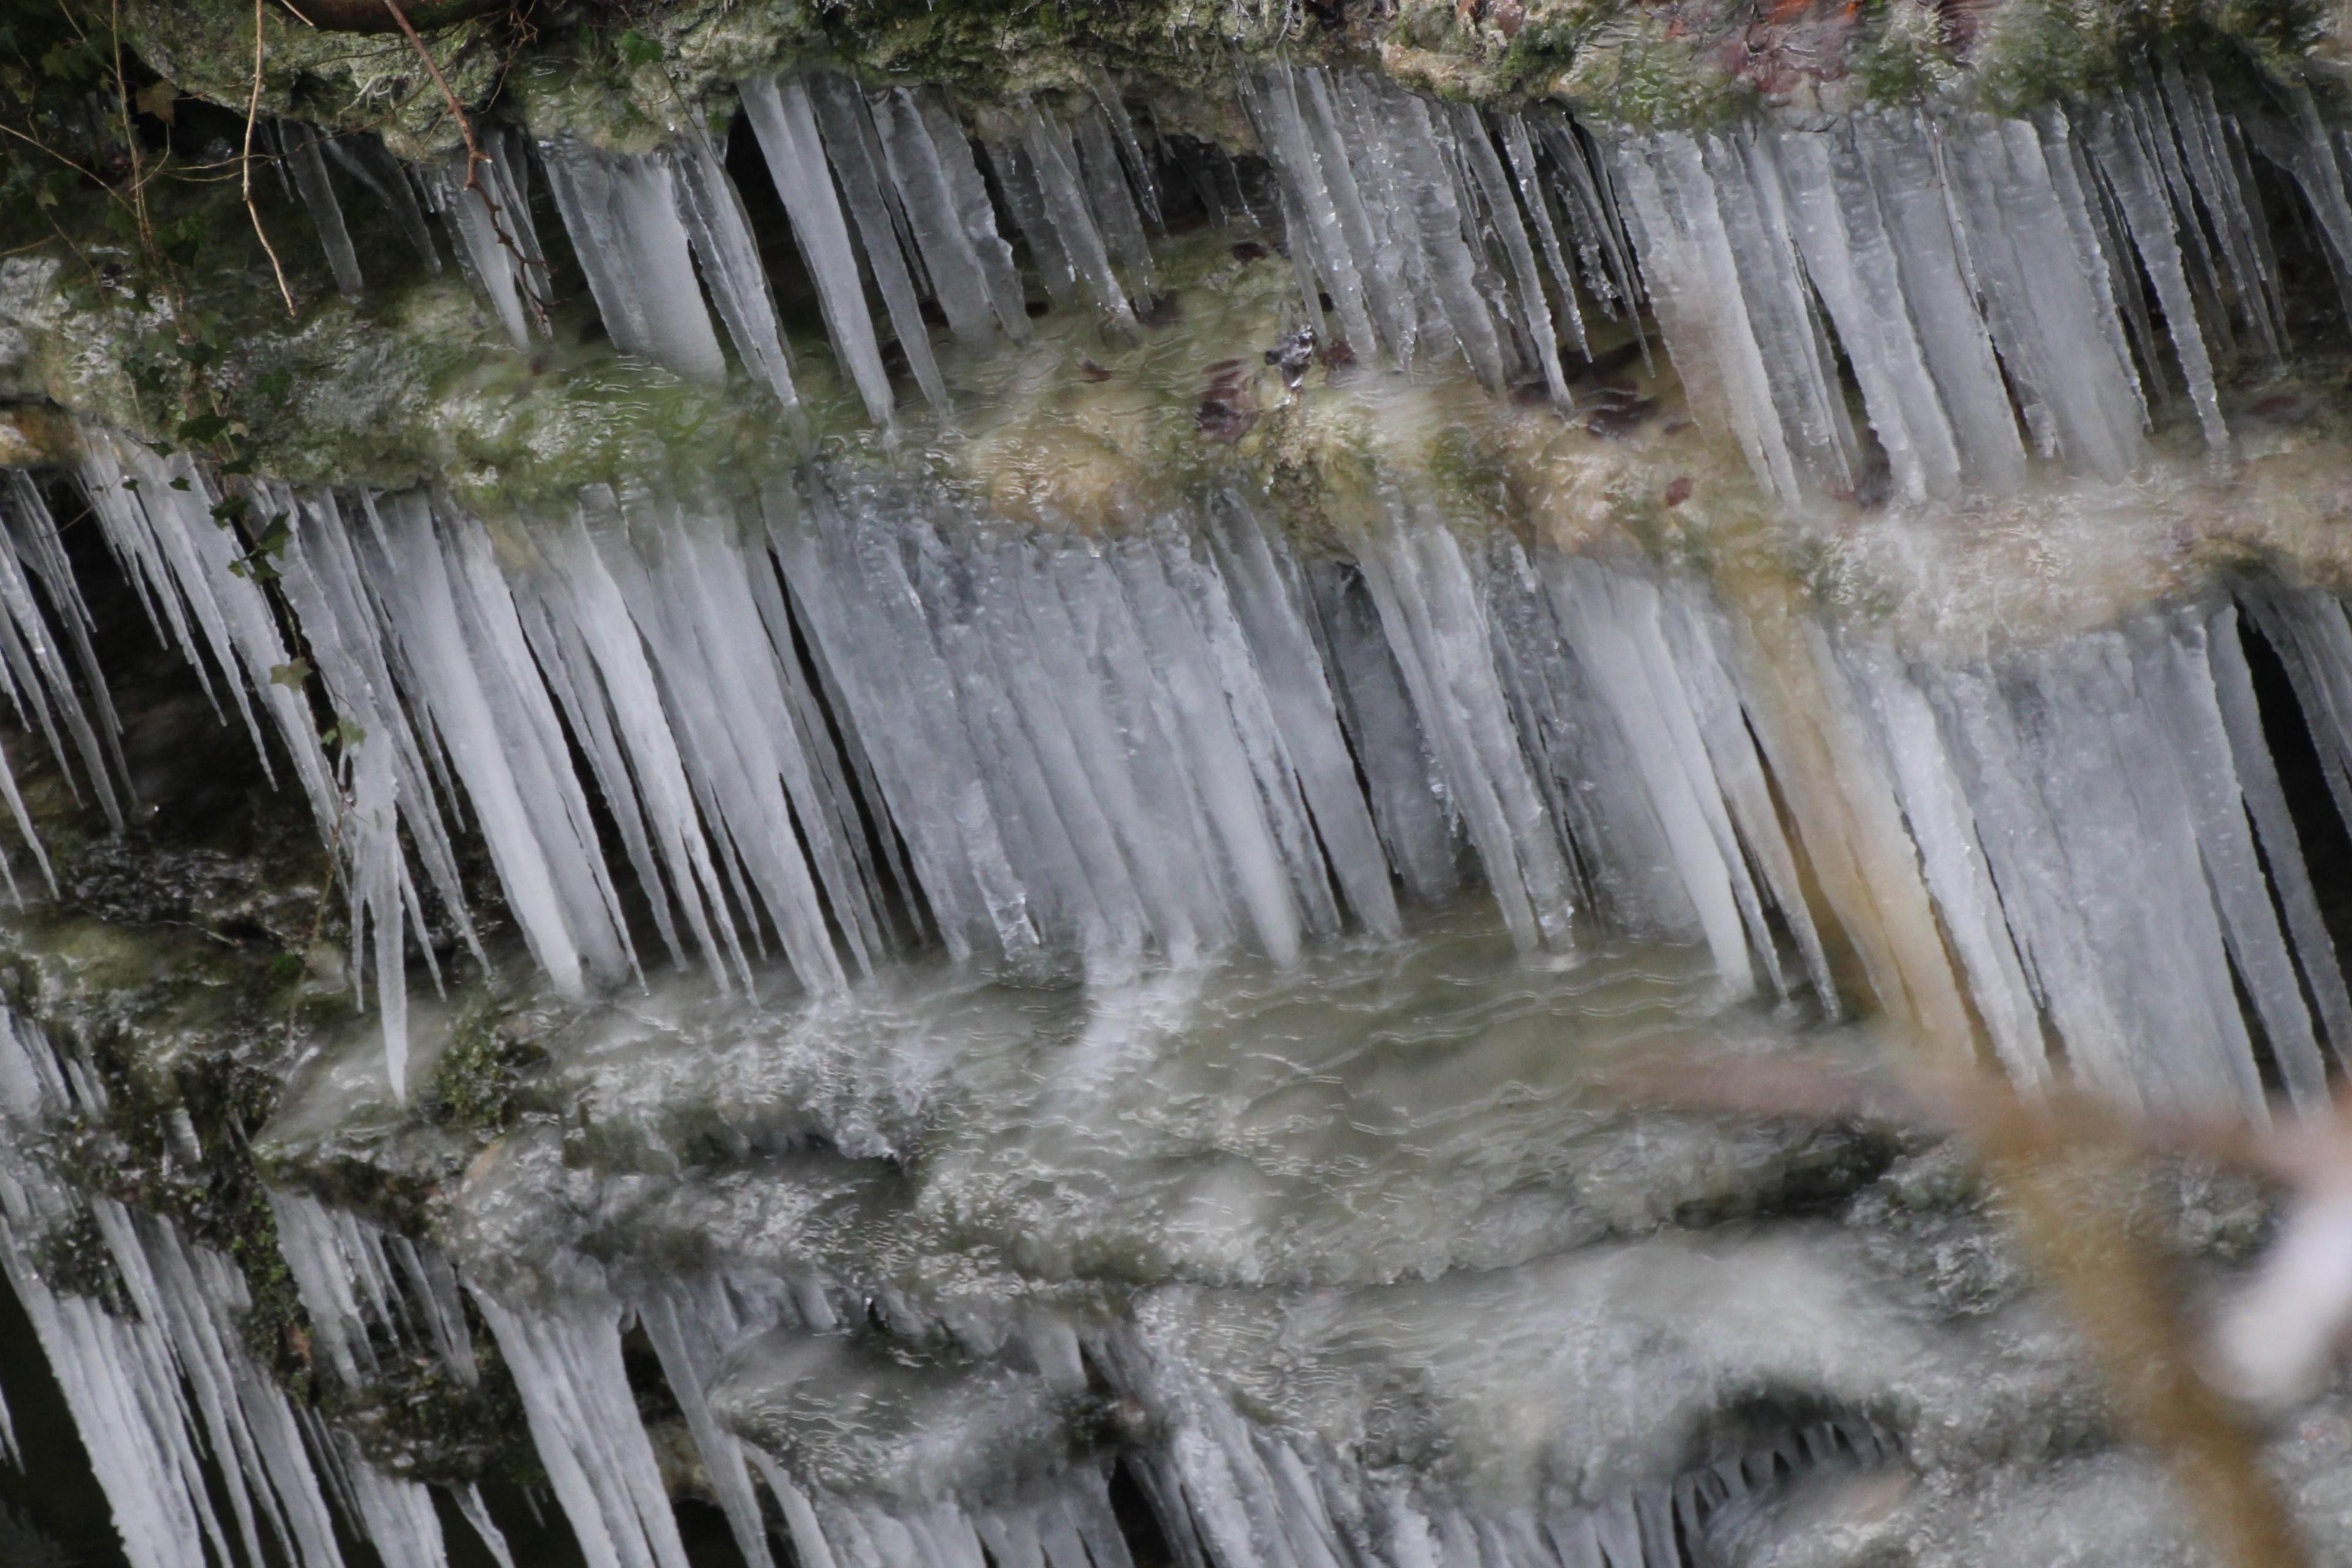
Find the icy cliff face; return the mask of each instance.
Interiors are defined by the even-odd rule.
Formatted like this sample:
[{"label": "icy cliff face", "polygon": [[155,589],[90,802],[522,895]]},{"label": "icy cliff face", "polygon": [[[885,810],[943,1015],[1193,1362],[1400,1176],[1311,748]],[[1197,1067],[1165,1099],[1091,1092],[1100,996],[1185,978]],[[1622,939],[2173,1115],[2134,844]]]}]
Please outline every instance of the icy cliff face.
[{"label": "icy cliff face", "polygon": [[[698,118],[624,147],[561,122],[484,131],[489,162],[420,164],[287,121],[273,132],[337,293],[362,302],[410,262],[353,241],[369,225],[460,275],[478,317],[465,397],[543,416],[467,428],[425,484],[215,472],[172,446],[85,417],[67,462],[0,482],[0,674],[26,737],[3,765],[20,900],[71,904],[89,837],[145,823],[109,659],[138,615],[309,814],[333,869],[295,967],[361,1005],[349,1031],[320,1031],[299,986],[248,1057],[299,1064],[268,1127],[168,1119],[164,1163],[200,1173],[218,1136],[271,1184],[228,1247],[101,1180],[121,1053],[205,1051],[208,1025],[131,1047],[70,1026],[73,963],[31,964],[0,1016],[0,1246],[140,1567],[251,1558],[340,1563],[339,1524],[395,1563],[444,1562],[444,1511],[509,1557],[474,1475],[385,1438],[386,1391],[415,1382],[512,1414],[581,1552],[597,1567],[688,1562],[674,1492],[716,1503],[744,1561],[854,1568],[1657,1566],[1796,1559],[2038,1563],[2087,1532],[2118,1562],[2162,1561],[2182,1534],[2151,1468],[2117,1449],[2081,1354],[1960,1193],[1956,1162],[1873,1131],[1631,1115],[1591,1086],[1648,1051],[1887,1050],[1996,1064],[2027,1095],[2069,1081],[2130,1110],[2262,1120],[2323,1108],[2352,1040],[2337,889],[2352,792],[2352,637],[2329,510],[2343,464],[2297,341],[2352,265],[2343,132],[2307,94],[2237,107],[2169,65],[2031,119],[1917,110],[1663,131],[1435,100],[1377,73],[1271,61],[1240,68],[1232,106],[1254,149],[1169,133],[1113,80],[988,108],[829,71],[746,74],[733,145]],[[2341,1436],[2326,1405],[2273,1454],[2314,1528],[2342,1530]],[[2183,1235],[2242,1248],[2259,1207],[2216,1186],[2169,1205]],[[299,1378],[250,1342],[260,1257],[274,1257]],[[533,1010],[529,1066],[483,1061],[473,1006]],[[629,430],[590,474],[499,448],[488,429],[557,448]],[[281,535],[265,550],[215,521],[230,487]]]}]

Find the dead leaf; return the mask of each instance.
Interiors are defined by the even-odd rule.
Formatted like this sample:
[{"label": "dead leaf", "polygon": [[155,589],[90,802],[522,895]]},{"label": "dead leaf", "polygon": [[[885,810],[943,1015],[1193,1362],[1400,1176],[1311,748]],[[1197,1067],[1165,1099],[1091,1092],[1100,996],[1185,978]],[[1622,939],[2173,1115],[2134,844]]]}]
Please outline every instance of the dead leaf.
[{"label": "dead leaf", "polygon": [[181,94],[176,85],[168,80],[161,79],[139,90],[134,99],[135,106],[140,112],[152,115],[168,124],[175,122],[175,103]]}]

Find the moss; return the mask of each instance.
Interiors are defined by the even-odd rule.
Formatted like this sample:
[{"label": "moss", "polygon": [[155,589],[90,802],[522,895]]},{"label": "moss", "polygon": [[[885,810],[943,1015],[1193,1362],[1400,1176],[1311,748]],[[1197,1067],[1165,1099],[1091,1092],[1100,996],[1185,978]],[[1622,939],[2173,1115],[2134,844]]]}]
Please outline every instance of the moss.
[{"label": "moss", "polygon": [[485,998],[477,1000],[458,1022],[418,1102],[418,1113],[434,1125],[456,1127],[490,1138],[512,1128],[523,1110],[523,1083],[527,1071],[546,1060],[546,1053],[533,1037],[545,1016],[517,1008],[499,1007]]},{"label": "moss", "polygon": [[52,1291],[95,1300],[114,1315],[132,1318],[136,1313],[120,1269],[89,1213],[81,1209],[37,1237],[26,1250],[26,1263]]},{"label": "moss", "polygon": [[[263,8],[263,67],[258,108],[264,116],[299,118],[344,130],[375,130],[402,156],[417,159],[445,155],[461,147],[462,138],[441,94],[406,38],[399,34],[328,33],[306,26],[278,5]],[[254,89],[255,7],[239,0],[122,0],[123,37],[146,63],[186,94],[244,111]],[[430,47],[442,73],[462,102],[477,105],[489,100],[524,37],[504,19],[494,16],[434,33]]]}]

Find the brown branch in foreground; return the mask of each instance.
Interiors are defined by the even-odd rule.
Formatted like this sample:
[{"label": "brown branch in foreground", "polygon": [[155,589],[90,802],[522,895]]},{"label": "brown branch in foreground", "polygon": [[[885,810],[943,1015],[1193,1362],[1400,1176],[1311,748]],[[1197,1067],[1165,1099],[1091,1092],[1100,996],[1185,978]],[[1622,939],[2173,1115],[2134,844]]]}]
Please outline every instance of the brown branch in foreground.
[{"label": "brown branch in foreground", "polygon": [[256,0],[254,18],[256,35],[252,81],[241,156],[241,195],[256,233],[270,262],[278,289],[290,318],[299,315],[278,254],[267,232],[254,197],[251,178],[254,140],[259,100],[262,92],[265,52],[264,33],[264,0]]},{"label": "brown branch in foreground", "polygon": [[2164,1153],[2192,1153],[2302,1184],[2322,1166],[2345,1160],[2347,1134],[2340,1123],[2265,1131],[2222,1120],[2130,1118],[2079,1089],[2046,1089],[2031,1100],[1996,1079],[1955,1074],[1904,1079],[1824,1056],[1707,1058],[1677,1051],[1606,1075],[1603,1094],[1671,1110],[1897,1121],[1966,1137],[1981,1153],[2028,1248],[2060,1294],[2115,1394],[2126,1432],[2167,1462],[2201,1528],[2230,1568],[2307,1568],[2309,1560],[2275,1482],[2263,1466],[2257,1435],[2243,1415],[2204,1374],[2198,1342],[2161,1257],[2136,1236],[2114,1205],[2098,1197],[2135,1163]]},{"label": "brown branch in foreground", "polygon": [[425,66],[457,123],[466,149],[467,173],[462,190],[473,193],[482,204],[499,244],[511,255],[521,293],[542,329],[546,323],[546,309],[530,272],[533,262],[520,249],[502,222],[502,208],[478,177],[481,168],[494,165],[494,161],[481,150],[467,114],[399,0],[381,0],[384,9],[391,15]]}]

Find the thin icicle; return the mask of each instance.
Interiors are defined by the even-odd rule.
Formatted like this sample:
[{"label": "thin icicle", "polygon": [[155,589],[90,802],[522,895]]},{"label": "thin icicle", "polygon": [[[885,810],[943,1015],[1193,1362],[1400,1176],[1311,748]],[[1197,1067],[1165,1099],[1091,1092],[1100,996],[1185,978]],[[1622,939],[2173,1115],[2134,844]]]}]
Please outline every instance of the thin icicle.
[{"label": "thin icicle", "polygon": [[353,299],[362,292],[363,283],[357,256],[333,189],[316,128],[298,121],[281,121],[278,125],[279,141],[290,167],[294,182],[312,219],[340,292]]},{"label": "thin icicle", "polygon": [[676,174],[679,210],[685,219],[701,270],[741,360],[757,378],[767,384],[788,413],[797,413],[799,405],[777,310],[765,269],[740,200],[718,149],[700,127],[693,126],[668,151]]},{"label": "thin icicle", "polygon": [[740,93],[772,178],[792,223],[794,238],[815,287],[835,352],[856,386],[872,420],[887,428],[892,425],[895,406],[849,235],[827,168],[806,86],[801,79],[756,79],[741,83]]}]

